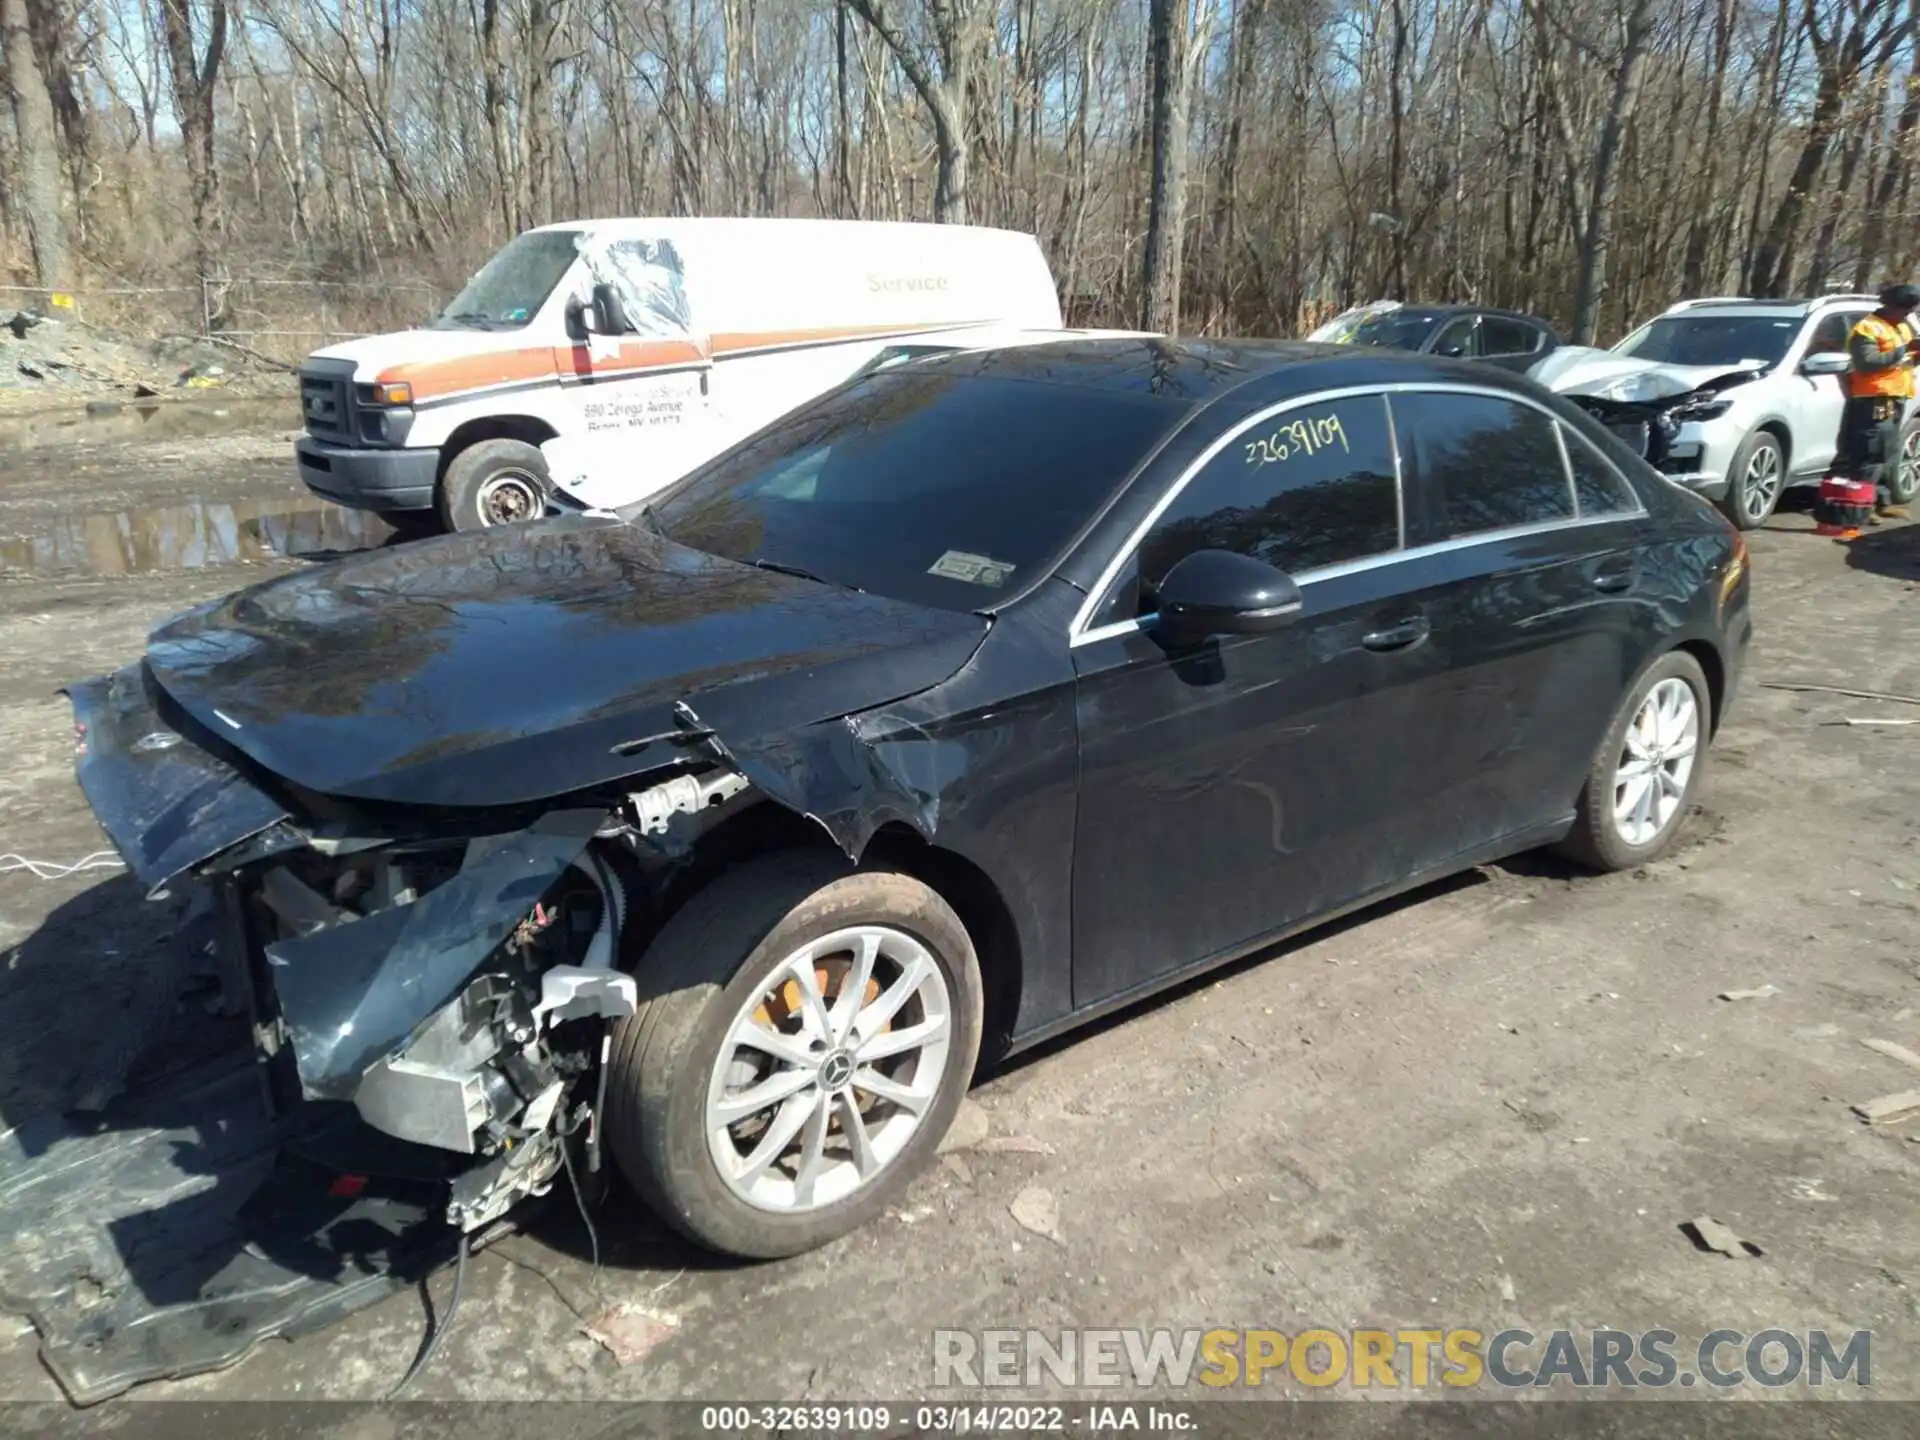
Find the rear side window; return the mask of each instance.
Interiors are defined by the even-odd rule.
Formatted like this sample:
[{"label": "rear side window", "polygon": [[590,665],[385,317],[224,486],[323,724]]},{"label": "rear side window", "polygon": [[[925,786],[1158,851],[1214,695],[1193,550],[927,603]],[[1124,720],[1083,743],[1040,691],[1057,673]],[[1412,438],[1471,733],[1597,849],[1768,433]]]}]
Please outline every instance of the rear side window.
[{"label": "rear side window", "polygon": [[1393,397],[1393,420],[1403,459],[1423,486],[1440,540],[1574,518],[1574,495],[1550,417],[1532,407],[1499,397],[1457,393],[1417,392]]},{"label": "rear side window", "polygon": [[1639,502],[1626,481],[1584,438],[1563,424],[1560,430],[1572,476],[1580,515],[1587,518],[1611,514],[1633,512],[1639,508]]},{"label": "rear side window", "polygon": [[1140,574],[1149,587],[1157,584],[1178,560],[1199,549],[1225,549],[1260,559],[1293,575],[1397,550],[1402,542],[1398,488],[1384,398],[1367,396],[1296,406],[1256,422],[1214,455],[1155,523],[1140,549]]}]

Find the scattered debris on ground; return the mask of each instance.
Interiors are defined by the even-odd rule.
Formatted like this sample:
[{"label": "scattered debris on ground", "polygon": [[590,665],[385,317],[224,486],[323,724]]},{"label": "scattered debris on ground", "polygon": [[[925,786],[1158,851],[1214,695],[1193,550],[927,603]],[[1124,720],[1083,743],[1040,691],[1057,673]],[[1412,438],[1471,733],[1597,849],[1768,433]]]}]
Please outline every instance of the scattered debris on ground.
[{"label": "scattered debris on ground", "polygon": [[169,336],[147,342],[79,321],[17,311],[0,323],[0,407],[70,404],[107,395],[149,399],[170,393],[216,389],[240,395],[286,390],[291,368],[236,344],[190,336]]},{"label": "scattered debris on ground", "polygon": [[1920,1110],[1920,1090],[1910,1090],[1883,1096],[1852,1106],[1853,1112],[1870,1124],[1892,1123]]},{"label": "scattered debris on ground", "polygon": [[1739,1001],[1771,998],[1783,993],[1778,987],[1768,983],[1756,988],[1730,990],[1721,992],[1718,998],[1724,1001]]},{"label": "scattered debris on ground", "polygon": [[680,1322],[678,1317],[668,1313],[651,1311],[630,1302],[620,1302],[585,1324],[584,1333],[607,1349],[622,1367],[635,1364],[678,1330]]},{"label": "scattered debris on ground", "polygon": [[1026,1187],[1016,1196],[1009,1208],[1012,1218],[1028,1231],[1059,1243],[1061,1239],[1058,1229],[1058,1203],[1051,1191],[1040,1187]]},{"label": "scattered debris on ground", "polygon": [[1920,1069],[1920,1054],[1894,1042],[1875,1038],[1866,1038],[1860,1042],[1868,1049],[1916,1069]]},{"label": "scattered debris on ground", "polygon": [[1683,1223],[1680,1228],[1699,1249],[1724,1255],[1733,1258],[1760,1258],[1765,1252],[1757,1245],[1738,1236],[1732,1229],[1716,1218],[1704,1216]]},{"label": "scattered debris on ground", "polygon": [[941,1154],[972,1148],[986,1139],[989,1128],[989,1121],[984,1109],[970,1098],[963,1100],[951,1126],[935,1152]]}]

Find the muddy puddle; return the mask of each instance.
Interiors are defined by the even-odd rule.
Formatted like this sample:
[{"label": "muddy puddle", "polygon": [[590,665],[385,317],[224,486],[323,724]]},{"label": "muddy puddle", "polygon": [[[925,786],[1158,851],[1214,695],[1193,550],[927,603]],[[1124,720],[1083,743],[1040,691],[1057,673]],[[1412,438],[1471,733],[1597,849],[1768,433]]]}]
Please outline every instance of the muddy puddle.
[{"label": "muddy puddle", "polygon": [[228,400],[139,400],[99,402],[85,409],[66,409],[0,416],[0,469],[4,468],[5,452],[33,450],[51,446],[109,444],[130,441],[165,441],[297,430],[302,423],[297,400],[291,395],[286,398],[251,398]]},{"label": "muddy puddle", "polygon": [[207,501],[117,512],[58,517],[36,525],[34,534],[0,539],[0,573],[77,576],[119,576],[171,570],[188,571],[285,556],[317,560],[385,544],[394,538],[394,529],[371,513],[320,504],[303,506],[279,499]]}]

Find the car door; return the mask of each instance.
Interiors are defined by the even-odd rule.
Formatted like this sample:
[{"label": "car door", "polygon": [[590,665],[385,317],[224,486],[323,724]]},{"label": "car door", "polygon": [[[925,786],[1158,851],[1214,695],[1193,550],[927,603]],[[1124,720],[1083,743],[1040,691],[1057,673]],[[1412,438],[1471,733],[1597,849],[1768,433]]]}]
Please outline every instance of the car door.
[{"label": "car door", "polygon": [[1634,651],[1646,517],[1630,486],[1581,436],[1549,411],[1515,395],[1446,386],[1395,392],[1390,401],[1406,484],[1423,497],[1423,543],[1409,560],[1426,586],[1437,643],[1448,659],[1445,692],[1433,711],[1435,812],[1450,826],[1452,853],[1477,852],[1558,822],[1571,813],[1585,771],[1639,658]]},{"label": "car door", "polygon": [[1479,316],[1470,312],[1456,316],[1441,326],[1428,347],[1427,353],[1448,358],[1477,358],[1480,353],[1478,336]]},{"label": "car door", "polygon": [[1845,376],[1807,374],[1799,368],[1803,359],[1815,354],[1847,351],[1850,331],[1870,311],[1864,308],[1828,311],[1811,326],[1804,347],[1790,354],[1781,378],[1790,399],[1792,436],[1792,470],[1798,474],[1825,474],[1835,459],[1846,394]]},{"label": "car door", "polygon": [[[1405,594],[1396,560],[1404,528],[1396,462],[1382,395],[1348,393],[1285,405],[1235,425],[1175,483],[1145,526],[1111,561],[1073,640],[1081,763],[1073,877],[1074,1001],[1083,1005],[1122,994],[1341,904],[1420,868],[1431,856],[1423,797],[1423,741],[1444,676],[1420,599]],[[1228,549],[1262,558],[1295,576],[1303,596],[1302,616],[1290,627],[1267,635],[1216,638],[1190,649],[1163,644],[1152,627],[1153,586],[1180,557],[1199,549]]]},{"label": "car door", "polygon": [[1479,335],[1479,358],[1501,368],[1522,373],[1539,360],[1546,344],[1546,334],[1540,327],[1513,316],[1484,313],[1480,318]]},{"label": "car door", "polygon": [[678,248],[669,240],[626,236],[596,242],[583,253],[587,285],[611,284],[624,309],[628,328],[618,335],[592,333],[574,337],[554,354],[565,400],[562,431],[571,476],[566,486],[587,504],[608,507],[630,503],[671,482],[711,453],[712,362],[707,338],[696,329]]}]

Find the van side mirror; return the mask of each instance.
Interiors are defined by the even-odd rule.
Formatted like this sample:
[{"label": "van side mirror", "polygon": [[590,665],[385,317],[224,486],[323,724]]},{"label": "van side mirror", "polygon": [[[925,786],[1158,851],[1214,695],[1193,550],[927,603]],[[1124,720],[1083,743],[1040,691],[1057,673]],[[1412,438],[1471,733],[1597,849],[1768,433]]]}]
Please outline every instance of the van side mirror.
[{"label": "van side mirror", "polygon": [[1851,367],[1850,357],[1844,352],[1829,351],[1809,354],[1802,361],[1800,367],[1802,373],[1812,376],[1845,374]]},{"label": "van side mirror", "polygon": [[564,321],[566,333],[570,341],[579,344],[585,343],[591,332],[589,307],[578,295],[568,297],[564,309]]},{"label": "van side mirror", "polygon": [[619,293],[610,282],[598,282],[592,288],[592,329],[601,335],[619,335],[629,332],[631,325]]},{"label": "van side mirror", "polygon": [[1153,628],[1171,644],[1194,644],[1211,636],[1267,633],[1291,625],[1301,613],[1303,601],[1299,587],[1290,576],[1263,561],[1229,550],[1194,551],[1177,562],[1158,586],[1156,596],[1158,616]]}]

